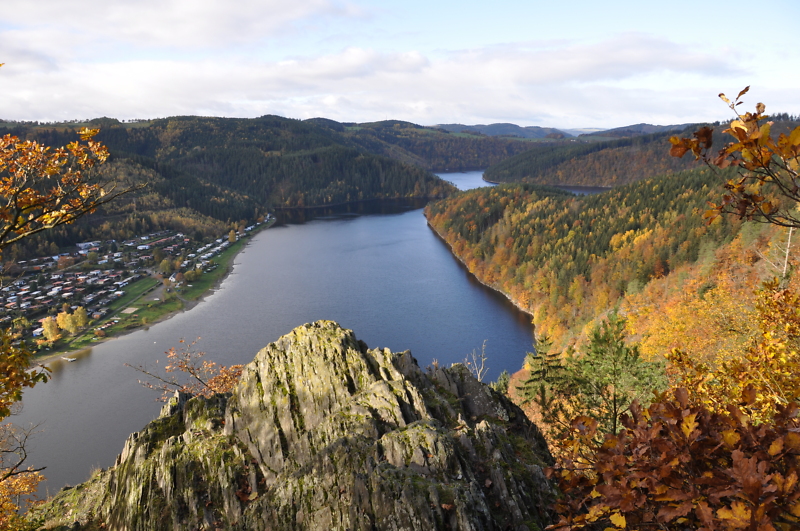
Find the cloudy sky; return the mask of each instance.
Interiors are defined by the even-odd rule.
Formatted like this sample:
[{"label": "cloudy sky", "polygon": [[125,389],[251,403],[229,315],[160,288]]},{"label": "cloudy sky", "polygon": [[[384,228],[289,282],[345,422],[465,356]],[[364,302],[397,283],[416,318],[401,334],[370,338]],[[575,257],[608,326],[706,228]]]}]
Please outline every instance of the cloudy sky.
[{"label": "cloudy sky", "polygon": [[481,0],[3,0],[0,12],[0,57],[1,119],[53,121],[109,116],[124,119],[190,115],[250,117],[272,114],[301,119],[320,116],[342,121],[406,120],[421,124],[506,122],[555,127],[613,127],[642,122],[664,124],[726,119],[730,114],[716,96],[720,92],[735,94],[746,85],[753,85],[746,106],[765,101],[768,110],[800,114],[800,50],[794,28],[800,17],[800,1],[780,0],[712,2]]}]

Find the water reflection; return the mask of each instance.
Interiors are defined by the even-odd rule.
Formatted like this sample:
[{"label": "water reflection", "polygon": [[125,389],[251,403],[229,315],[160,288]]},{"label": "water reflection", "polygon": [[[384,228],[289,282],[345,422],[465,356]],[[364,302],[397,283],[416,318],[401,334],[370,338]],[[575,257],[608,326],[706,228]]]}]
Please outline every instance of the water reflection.
[{"label": "water reflection", "polygon": [[72,352],[67,355],[55,357],[48,360],[43,364],[51,369],[51,375],[55,375],[65,370],[68,365],[79,364],[84,361],[88,361],[92,354],[93,348],[91,347],[78,351]]},{"label": "water reflection", "polygon": [[296,224],[302,224],[315,220],[338,219],[352,219],[365,215],[383,215],[398,214],[412,210],[423,208],[429,200],[420,198],[408,198],[410,199],[380,200],[368,201],[316,208],[289,208],[276,210],[275,214],[277,225]]}]

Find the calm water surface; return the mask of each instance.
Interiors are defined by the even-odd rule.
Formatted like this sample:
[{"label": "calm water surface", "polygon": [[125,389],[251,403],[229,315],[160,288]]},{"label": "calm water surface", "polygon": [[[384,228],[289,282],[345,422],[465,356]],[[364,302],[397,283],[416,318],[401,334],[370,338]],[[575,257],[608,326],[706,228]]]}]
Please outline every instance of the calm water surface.
[{"label": "calm water surface", "polygon": [[[532,343],[530,320],[501,296],[477,283],[428,227],[421,209],[408,207],[391,214],[330,215],[308,222],[275,227],[259,233],[236,259],[233,271],[217,290],[196,307],[149,328],[106,342],[76,356],[76,362],[53,361],[53,380],[24,393],[24,412],[13,420],[20,425],[39,424],[40,432],[31,443],[31,465],[46,466],[47,490],[52,495],[62,486],[86,480],[92,467],[110,467],[128,435],[156,417],[160,408],[154,393],[137,384],[138,374],[124,363],[155,369],[167,350],[183,338],[190,340],[201,337],[197,348],[208,353],[209,358],[224,364],[249,363],[258,350],[302,323],[329,318],[352,330],[371,347],[388,347],[395,351],[409,349],[424,368],[435,359],[447,365],[461,360],[485,342],[492,380],[504,369],[517,371]],[[442,175],[463,189],[486,185],[479,172]]]}]

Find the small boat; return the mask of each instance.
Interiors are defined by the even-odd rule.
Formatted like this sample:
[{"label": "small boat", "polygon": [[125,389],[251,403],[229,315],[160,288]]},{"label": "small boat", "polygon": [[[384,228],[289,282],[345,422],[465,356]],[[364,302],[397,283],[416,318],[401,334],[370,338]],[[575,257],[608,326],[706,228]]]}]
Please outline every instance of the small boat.
[{"label": "small boat", "polygon": [[62,357],[62,359],[69,362],[72,362],[76,361],[76,358],[68,357]]}]

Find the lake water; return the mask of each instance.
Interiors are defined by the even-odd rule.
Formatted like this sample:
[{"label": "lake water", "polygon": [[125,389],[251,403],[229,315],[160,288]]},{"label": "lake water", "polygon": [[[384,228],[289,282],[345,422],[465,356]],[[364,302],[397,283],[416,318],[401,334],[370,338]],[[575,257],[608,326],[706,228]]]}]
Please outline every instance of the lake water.
[{"label": "lake water", "polygon": [[[86,480],[92,467],[110,467],[128,435],[156,417],[161,406],[154,393],[137,384],[138,373],[124,363],[156,369],[155,360],[165,360],[164,352],[182,339],[200,339],[196,349],[208,352],[208,358],[224,364],[248,363],[260,349],[298,325],[320,319],[332,319],[352,330],[371,347],[387,347],[395,351],[409,349],[423,367],[436,360],[444,364],[456,363],[485,342],[491,380],[503,370],[518,371],[533,340],[529,316],[518,311],[505,298],[478,283],[454,257],[426,223],[421,209],[406,205],[366,204],[340,212],[326,211],[313,221],[274,227],[257,234],[235,261],[233,270],[218,289],[196,307],[153,326],[110,341],[77,355],[73,364],[58,360],[51,362],[53,380],[24,393],[24,411],[12,421],[20,425],[39,424],[40,433],[30,442],[31,464],[46,467],[46,490],[52,495],[62,486]],[[485,185],[479,171],[442,175],[462,189]]]}]

